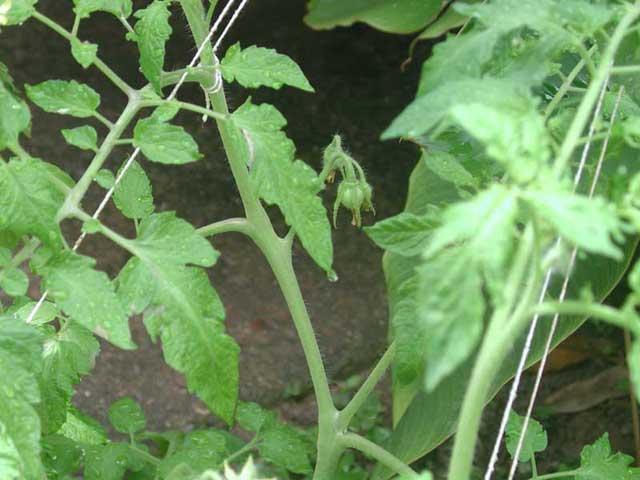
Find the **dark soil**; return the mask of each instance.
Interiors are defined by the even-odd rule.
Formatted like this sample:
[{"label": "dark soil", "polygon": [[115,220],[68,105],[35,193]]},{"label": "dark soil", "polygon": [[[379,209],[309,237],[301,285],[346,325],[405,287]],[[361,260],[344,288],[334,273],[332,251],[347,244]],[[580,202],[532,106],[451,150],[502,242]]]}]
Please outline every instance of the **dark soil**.
[{"label": "dark soil", "polygon": [[[352,154],[366,167],[369,181],[374,186],[377,218],[385,218],[402,210],[409,175],[417,159],[417,150],[410,145],[394,142],[380,143],[379,134],[412,98],[420,67],[414,62],[404,74],[398,66],[405,59],[410,39],[386,34],[362,26],[325,32],[316,32],[303,25],[304,1],[261,0],[249,4],[227,41],[273,47],[297,60],[318,92],[312,95],[291,89],[251,91],[255,102],[273,102],[289,120],[288,133],[298,146],[298,156],[319,169],[322,149],[336,132],[342,134]],[[227,234],[213,240],[223,256],[209,274],[226,307],[228,329],[241,345],[241,397],[280,409],[284,417],[301,424],[312,424],[316,409],[311,398],[298,402],[282,398],[287,386],[310,391],[306,365],[286,306],[268,266],[252,243],[239,235]],[[296,247],[295,266],[332,382],[368,368],[385,348],[387,333],[387,310],[380,252],[361,231],[350,226],[350,215],[343,211],[334,238],[339,281],[332,284],[303,251]],[[129,394],[143,404],[151,429],[186,429],[215,421],[204,405],[187,392],[183,378],[163,363],[160,346],[152,344],[138,319],[130,323],[139,348],[129,353],[104,343],[93,373],[79,385],[75,404],[105,423],[108,404],[120,397]],[[194,165],[172,167],[144,164],[152,180],[157,210],[173,210],[197,226],[243,213],[214,125],[186,114],[178,120],[193,133],[205,157]],[[55,78],[74,79],[90,84],[102,94],[102,113],[113,120],[125,102],[123,96],[94,69],[82,70],[69,54],[67,43],[40,24],[31,21],[22,28],[3,30],[0,39],[0,60],[7,64],[19,85]],[[632,452],[633,448],[627,398],[617,398],[579,413],[550,417],[550,460],[575,459],[581,446],[609,429],[616,447]],[[28,150],[79,178],[91,156],[64,145],[59,130],[84,123],[34,110],[33,139],[26,145]],[[126,42],[120,24],[106,14],[82,24],[81,35],[100,44],[100,56],[126,79],[141,86],[135,45]],[[80,251],[98,259],[98,267],[114,277],[126,260],[128,255],[103,238],[91,236]],[[166,69],[183,66],[195,52],[182,18],[177,13],[173,19],[175,33],[167,58]],[[544,387],[549,390],[604,369],[599,361],[547,376]],[[487,416],[479,456],[488,457],[505,391]],[[72,25],[71,2],[40,0],[41,10],[66,26]],[[124,235],[132,235],[132,227],[111,205],[102,217]],[[241,105],[249,93],[229,86],[228,97],[232,108]],[[427,462],[440,471],[449,452],[446,444]],[[96,185],[83,204],[90,212],[104,193]],[[111,157],[108,166],[115,171],[128,153],[123,148]],[[196,89],[186,86],[180,97],[200,103],[202,98]],[[334,192],[326,193],[326,205],[331,208]],[[417,52],[420,59],[428,53],[425,44]],[[75,235],[77,225],[67,225],[69,236]],[[277,212],[272,212],[278,226],[283,226]],[[365,223],[373,223],[376,219],[367,215]]]}]

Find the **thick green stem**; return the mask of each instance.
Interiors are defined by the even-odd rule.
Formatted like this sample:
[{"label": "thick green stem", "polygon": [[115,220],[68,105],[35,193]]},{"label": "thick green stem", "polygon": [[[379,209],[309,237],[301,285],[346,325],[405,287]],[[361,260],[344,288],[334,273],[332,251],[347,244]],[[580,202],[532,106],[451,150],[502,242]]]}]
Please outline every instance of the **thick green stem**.
[{"label": "thick green stem", "polygon": [[356,393],[344,409],[339,412],[337,426],[339,431],[345,431],[348,427],[352,419],[366,401],[391,364],[395,356],[395,343],[392,343]]},{"label": "thick green stem", "polygon": [[[525,231],[506,283],[505,297],[502,306],[496,310],[492,316],[477,357],[465,395],[458,423],[448,475],[448,480],[469,480],[472,468],[474,453],[483,409],[496,374],[513,343],[527,323],[529,307],[534,301],[541,282],[539,258],[533,226],[529,225]],[[522,291],[520,286],[526,281],[526,287]],[[524,278],[529,273],[530,278]]]},{"label": "thick green stem", "polygon": [[340,442],[344,447],[355,449],[374,459],[399,474],[410,478],[418,475],[415,471],[404,462],[393,455],[383,448],[361,436],[352,433],[348,433],[340,437]]},{"label": "thick green stem", "polygon": [[194,67],[189,69],[181,69],[169,72],[162,72],[160,81],[162,87],[173,85],[179,82],[185,72],[187,72],[187,76],[184,81],[185,83],[189,82],[202,83],[206,84],[212,80],[218,68],[206,67]]},{"label": "thick green stem", "polygon": [[[318,452],[314,480],[334,480],[339,458],[344,449],[336,440],[339,435],[336,425],[338,413],[333,403],[321,354],[293,267],[290,242],[277,236],[269,219],[250,181],[247,164],[245,139],[240,130],[232,122],[216,119],[217,125],[233,176],[245,210],[247,220],[251,226],[251,236],[266,258],[273,271],[289,309],[302,346],[308,366],[318,406]],[[197,45],[203,42],[208,32],[202,2],[198,0],[179,0],[183,9]],[[214,111],[225,115],[229,114],[224,90],[209,95]],[[202,64],[206,67],[214,67],[213,55],[210,48],[203,49]]]},{"label": "thick green stem", "polygon": [[564,174],[577,143],[588,122],[601,90],[612,68],[615,55],[629,28],[640,14],[640,0],[631,6],[616,28],[600,60],[599,64],[568,131],[562,144],[554,165],[554,172],[558,177]]},{"label": "thick green stem", "polygon": [[[128,84],[100,59],[96,57],[94,60],[93,65],[105,75],[117,87],[127,95],[131,96],[136,90]],[[67,40],[70,41],[75,37],[68,31],[54,21],[39,12],[35,11],[32,15],[33,18],[39,21],[60,35]]]},{"label": "thick green stem", "polygon": [[97,152],[90,164],[78,182],[67,196],[65,202],[58,212],[58,222],[70,215],[76,210],[97,174],[123,134],[140,109],[140,103],[137,95],[133,94],[124,110],[103,142]]}]

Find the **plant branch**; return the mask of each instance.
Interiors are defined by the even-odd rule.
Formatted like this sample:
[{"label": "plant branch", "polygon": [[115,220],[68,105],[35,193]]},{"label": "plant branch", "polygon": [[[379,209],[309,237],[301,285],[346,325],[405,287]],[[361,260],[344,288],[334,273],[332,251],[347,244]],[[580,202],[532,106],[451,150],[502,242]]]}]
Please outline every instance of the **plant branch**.
[{"label": "plant branch", "polygon": [[598,319],[624,329],[629,329],[636,333],[640,333],[640,325],[635,325],[631,317],[623,312],[611,307],[602,304],[577,301],[565,301],[561,302],[544,302],[533,306],[530,311],[532,314],[549,315],[559,314],[562,315],[570,315],[590,317]]},{"label": "plant branch", "polygon": [[227,121],[229,120],[229,115],[208,109],[195,104],[174,100],[170,102],[161,99],[159,100],[145,100],[140,103],[140,107],[143,108],[154,107],[170,103],[175,105],[181,109],[190,111],[204,115],[216,120]]},{"label": "plant branch", "polygon": [[345,447],[355,449],[376,460],[399,474],[410,478],[418,475],[410,466],[383,448],[363,437],[353,433],[347,433],[340,437],[340,443]]},{"label": "plant branch", "polygon": [[564,173],[579,139],[587,123],[601,91],[612,67],[615,55],[629,28],[640,14],[640,1],[636,1],[628,10],[617,26],[606,49],[602,55],[600,64],[599,64],[566,135],[553,167],[555,175],[559,177]]},{"label": "plant branch", "polygon": [[[131,96],[135,90],[100,59],[96,57],[93,63],[111,82],[128,96]],[[51,19],[36,10],[32,15],[33,18],[39,21],[60,35],[70,42],[75,36]]]},{"label": "plant branch", "polygon": [[577,469],[569,471],[560,472],[533,477],[529,480],[548,480],[557,478],[568,477],[574,477],[581,473],[581,469]]},{"label": "plant branch", "polygon": [[233,218],[213,223],[197,229],[197,232],[201,235],[207,237],[229,232],[234,232],[243,233],[250,237],[253,236],[253,230],[251,224],[244,218]]},{"label": "plant branch", "polygon": [[249,452],[253,450],[257,447],[260,442],[258,435],[256,435],[244,446],[227,457],[218,467],[219,468],[226,463],[230,463],[236,459]]},{"label": "plant branch", "polygon": [[[564,79],[562,84],[548,105],[545,111],[545,120],[549,118],[555,109],[567,93],[575,80],[584,67],[586,62],[582,58],[571,71],[568,76]],[[588,51],[590,53],[596,48],[594,47]]]},{"label": "plant branch", "polygon": [[626,65],[622,66],[616,66],[611,69],[611,75],[634,75],[640,73],[640,65]]},{"label": "plant branch", "polygon": [[348,427],[352,419],[366,401],[393,361],[396,350],[396,345],[394,341],[388,348],[377,364],[344,409],[339,412],[337,423],[337,427],[339,431],[345,431]]},{"label": "plant branch", "polygon": [[57,217],[59,221],[70,215],[79,205],[95,177],[114,148],[121,136],[134,118],[140,107],[140,103],[137,95],[132,95],[126,107],[101,145],[90,164],[78,182],[67,196],[63,205],[60,209]]},{"label": "plant branch", "polygon": [[195,67],[188,69],[185,68],[169,72],[162,72],[160,81],[163,88],[178,83],[184,73],[188,72],[187,76],[183,82],[193,82],[207,85],[206,84],[210,82],[218,67],[201,67]]}]

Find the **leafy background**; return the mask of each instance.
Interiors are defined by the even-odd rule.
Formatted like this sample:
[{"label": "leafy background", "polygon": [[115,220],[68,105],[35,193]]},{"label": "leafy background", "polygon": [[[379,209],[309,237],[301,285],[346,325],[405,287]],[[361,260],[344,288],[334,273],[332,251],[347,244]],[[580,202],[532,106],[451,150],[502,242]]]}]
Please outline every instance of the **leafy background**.
[{"label": "leafy background", "polygon": [[[247,10],[230,40],[273,47],[294,57],[302,66],[318,92],[315,96],[288,90],[285,95],[260,91],[253,98],[275,103],[289,119],[288,133],[295,139],[304,160],[319,166],[320,149],[336,131],[344,134],[352,153],[368,167],[369,179],[376,187],[376,207],[381,218],[397,213],[403,206],[408,175],[415,162],[415,153],[409,145],[380,144],[376,137],[412,96],[417,77],[417,64],[411,65],[409,71],[402,75],[397,67],[406,54],[409,39],[386,36],[362,26],[323,33],[312,32],[302,24],[303,8],[275,2],[257,2]],[[216,240],[216,247],[226,253],[211,275],[227,306],[229,331],[242,345],[242,397],[273,404],[279,402],[283,389],[306,391],[306,370],[286,310],[277,297],[271,275],[250,244],[237,236]],[[386,332],[386,310],[383,281],[379,269],[380,253],[344,219],[336,236],[337,266],[341,281],[330,285],[301,251],[296,259],[304,289],[332,379],[338,379],[369,364],[382,347]],[[210,421],[198,401],[186,395],[183,381],[160,362],[160,353],[137,328],[133,335],[142,348],[133,353],[116,351],[105,344],[94,375],[81,384],[77,403],[104,421],[108,403],[126,393],[137,397],[145,406],[152,427],[180,427]],[[207,160],[178,170],[148,166],[159,208],[173,208],[196,225],[213,216],[222,218],[239,214],[240,208],[216,138],[210,131],[185,117],[183,124],[194,132]],[[94,85],[102,94],[107,113],[114,114],[120,110],[119,97],[109,97],[110,87],[90,71],[83,71],[69,58],[66,44],[39,26],[32,25],[25,29],[4,32],[0,53],[20,82],[73,77]],[[59,143],[58,130],[76,125],[67,120],[34,111],[35,153],[77,175],[86,164],[80,153],[71,158]],[[103,40],[101,54],[128,77],[136,74],[134,46],[109,41],[113,31],[121,32],[115,21],[101,19],[85,26],[91,40]],[[100,259],[99,268],[115,274],[125,257],[98,238],[92,238],[83,251]],[[573,448],[590,441],[609,424],[617,424],[615,417],[624,407],[621,400],[615,410],[610,402],[603,426],[588,432],[563,428],[560,435],[575,435]],[[170,48],[167,66],[180,66],[192,47],[184,29],[176,28],[178,41]],[[285,409],[294,420],[309,422],[308,405],[289,402]],[[585,371],[576,370],[559,384],[563,384],[604,368],[596,364]],[[67,9],[49,3],[43,11],[56,18],[63,19]],[[629,431],[621,430],[614,438],[615,449],[628,445]],[[230,98],[234,107],[243,103],[245,96],[232,88]],[[567,451],[556,458],[572,457],[571,442],[560,442]],[[102,193],[96,185],[87,206]],[[46,56],[39,47],[43,38],[48,38]],[[186,94],[198,102],[198,91],[192,90]],[[579,424],[577,415],[562,423]],[[493,432],[490,413],[486,431]],[[28,33],[29,29],[36,29],[38,36]],[[427,54],[427,44],[418,53]],[[255,19],[260,18],[260,28],[256,28]],[[597,414],[586,421],[592,424]]]}]

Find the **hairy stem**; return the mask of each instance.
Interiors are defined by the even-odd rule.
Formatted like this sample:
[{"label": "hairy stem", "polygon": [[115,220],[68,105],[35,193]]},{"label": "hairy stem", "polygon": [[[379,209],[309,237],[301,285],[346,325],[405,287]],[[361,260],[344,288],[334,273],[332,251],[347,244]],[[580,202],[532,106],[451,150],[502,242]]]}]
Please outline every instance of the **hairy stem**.
[{"label": "hairy stem", "polygon": [[348,433],[340,437],[340,442],[343,446],[357,450],[374,459],[399,474],[410,478],[418,475],[413,469],[404,462],[393,455],[383,448],[359,435],[351,433]]},{"label": "hairy stem", "polygon": [[[136,90],[126,82],[101,60],[97,56],[94,60],[93,65],[100,71],[117,87],[128,96],[131,96]],[[71,32],[68,31],[51,19],[36,10],[32,15],[33,18],[39,21],[60,35],[70,42],[74,37]]]},{"label": "hairy stem", "polygon": [[[541,281],[539,254],[533,226],[529,225],[526,229],[522,238],[506,283],[505,297],[502,306],[494,311],[478,354],[465,395],[458,423],[448,475],[448,480],[466,480],[470,478],[480,422],[485,403],[497,372],[512,345],[513,339],[518,337],[528,320],[529,307],[535,300]],[[525,289],[521,291],[520,286],[526,282]]]},{"label": "hairy stem", "polygon": [[356,393],[344,409],[339,412],[337,427],[341,432],[347,429],[352,419],[366,401],[391,364],[395,356],[396,346],[392,343]]},{"label": "hairy stem", "polygon": [[233,232],[243,233],[249,236],[253,236],[253,230],[251,224],[244,218],[233,218],[213,223],[198,229],[197,232],[201,235],[206,237],[210,236],[214,236],[222,233]]}]

